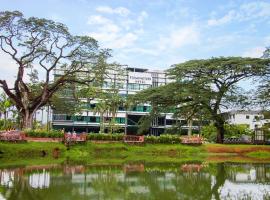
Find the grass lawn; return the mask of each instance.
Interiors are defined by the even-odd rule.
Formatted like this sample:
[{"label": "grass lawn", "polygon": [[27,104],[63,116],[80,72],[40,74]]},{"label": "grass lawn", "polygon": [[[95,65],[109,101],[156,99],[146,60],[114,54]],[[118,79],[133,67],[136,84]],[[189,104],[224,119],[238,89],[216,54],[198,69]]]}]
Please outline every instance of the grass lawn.
[{"label": "grass lawn", "polygon": [[104,164],[108,163],[113,164],[117,164],[134,162],[155,163],[177,163],[193,161],[222,162],[226,161],[233,162],[270,162],[270,146],[254,145],[233,145],[211,144],[207,144],[199,146],[192,146],[177,144],[157,144],[131,145],[125,144],[121,142],[100,144],[89,142],[83,145],[74,145],[68,150],[62,143],[49,143],[29,142],[27,143],[16,144],[10,143],[0,143],[0,166],[6,165],[31,164],[38,164],[61,163],[67,161],[71,163],[94,164]]}]

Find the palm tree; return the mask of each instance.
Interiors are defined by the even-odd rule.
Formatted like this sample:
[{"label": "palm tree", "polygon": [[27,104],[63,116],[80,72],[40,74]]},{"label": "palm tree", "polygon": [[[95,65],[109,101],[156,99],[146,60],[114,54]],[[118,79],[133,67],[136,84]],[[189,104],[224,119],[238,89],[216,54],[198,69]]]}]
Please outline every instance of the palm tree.
[{"label": "palm tree", "polygon": [[97,104],[96,102],[96,105],[94,109],[94,114],[96,114],[96,113],[100,114],[100,131],[98,132],[103,133],[105,132],[105,113],[108,112],[109,108],[109,106],[107,100],[102,100],[101,98]]}]

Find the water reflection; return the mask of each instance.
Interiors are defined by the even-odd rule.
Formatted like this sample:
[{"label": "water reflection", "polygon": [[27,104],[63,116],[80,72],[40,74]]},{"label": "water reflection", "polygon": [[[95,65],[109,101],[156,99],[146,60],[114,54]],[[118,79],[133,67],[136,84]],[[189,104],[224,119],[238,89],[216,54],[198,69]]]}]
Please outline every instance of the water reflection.
[{"label": "water reflection", "polygon": [[102,166],[85,166],[81,165],[73,166],[68,165],[28,167],[22,168],[4,169],[0,169],[0,200],[5,199],[19,200],[38,199],[164,199],[168,200],[173,199],[249,199],[270,199],[270,164],[250,164],[224,163],[218,164],[192,163],[194,164],[172,165],[155,165],[133,164]]}]

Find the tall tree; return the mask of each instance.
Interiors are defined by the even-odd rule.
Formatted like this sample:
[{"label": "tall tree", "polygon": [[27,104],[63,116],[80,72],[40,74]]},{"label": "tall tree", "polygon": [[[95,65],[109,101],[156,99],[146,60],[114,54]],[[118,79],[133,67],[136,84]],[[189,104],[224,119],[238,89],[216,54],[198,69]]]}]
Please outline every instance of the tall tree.
[{"label": "tall tree", "polygon": [[[94,73],[99,71],[95,64],[99,55],[105,56],[109,56],[108,50],[100,50],[96,40],[87,36],[74,36],[70,34],[67,27],[63,24],[50,20],[32,17],[26,18],[18,11],[11,12],[10,11],[0,12],[0,47],[3,52],[10,56],[17,68],[17,72],[16,79],[13,86],[8,85],[8,81],[0,79],[0,86],[8,96],[14,103],[23,119],[23,128],[31,128],[33,116],[36,110],[45,105],[53,95],[57,91],[64,85],[68,83],[84,83],[93,81],[95,77]],[[30,84],[27,80],[27,71],[30,71],[31,79],[43,78],[38,83]],[[94,74],[87,79],[83,76],[78,75],[82,71]],[[54,72],[59,72],[57,78],[53,78]]]},{"label": "tall tree", "polygon": [[[261,79],[260,82],[258,89],[256,92],[257,98],[257,103],[264,107],[269,107],[270,103],[270,73],[268,70],[268,73],[264,74]],[[270,59],[270,47],[267,47],[263,54],[261,58],[266,59]]]},{"label": "tall tree", "polygon": [[183,114],[190,110],[190,113],[195,113],[202,112],[212,120],[218,132],[217,137],[217,142],[222,144],[225,132],[224,127],[225,120],[221,112],[223,108],[228,109],[234,104],[240,104],[244,97],[239,92],[239,87],[238,83],[242,80],[246,79],[250,79],[263,74],[267,71],[270,60],[266,59],[231,57],[221,57],[219,58],[214,58],[203,60],[193,60],[172,66],[169,72],[175,82],[156,89],[151,89],[147,91],[144,91],[142,95],[152,102],[159,106],[174,106],[178,109],[178,114]]}]

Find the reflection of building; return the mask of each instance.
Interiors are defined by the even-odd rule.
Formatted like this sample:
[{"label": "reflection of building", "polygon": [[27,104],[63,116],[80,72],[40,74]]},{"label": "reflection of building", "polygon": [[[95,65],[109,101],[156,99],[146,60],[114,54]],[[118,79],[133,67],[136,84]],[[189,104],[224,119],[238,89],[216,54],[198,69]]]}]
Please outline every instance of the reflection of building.
[{"label": "reflection of building", "polygon": [[4,170],[2,171],[0,171],[0,185],[8,187],[12,187],[13,186],[14,176],[15,171],[14,173],[14,171]]},{"label": "reflection of building", "polygon": [[223,186],[220,190],[220,195],[221,199],[236,199],[234,200],[243,199],[251,199],[258,200],[265,199],[269,199],[269,197],[270,185],[266,184],[245,183],[239,184],[231,182],[226,180]]},{"label": "reflection of building", "polygon": [[[221,199],[247,199],[248,196],[251,199],[265,199],[265,196],[269,198],[270,186],[270,171],[266,171],[269,169],[269,165],[265,164],[255,165],[252,166],[243,164],[241,165],[235,165],[232,169],[228,171],[228,178],[223,185],[220,190],[220,195]],[[239,169],[236,171],[234,170]]]},{"label": "reflection of building", "polygon": [[46,171],[45,172],[45,168],[42,173],[35,173],[30,175],[29,178],[29,185],[33,188],[40,188],[40,189],[44,188],[48,188],[50,184],[50,173]]},{"label": "reflection of building", "polygon": [[259,165],[255,165],[251,167],[249,166],[251,165],[246,165],[242,164],[244,165],[240,165],[242,170],[240,172],[236,172],[232,171],[228,174],[230,176],[228,177],[231,182],[240,183],[255,183],[253,182],[262,183],[266,183],[270,184],[270,171],[265,170],[267,169],[263,164]]},{"label": "reflection of building", "polygon": [[[122,71],[124,72],[109,71],[105,79],[102,89],[106,91],[116,90],[119,95],[124,98],[128,95],[132,95],[138,92],[138,91],[152,87],[157,87],[172,82],[164,71],[151,70],[139,68],[127,68]],[[53,128],[58,129],[65,129],[66,131],[89,132],[98,132],[101,120],[99,112],[93,112],[97,107],[97,105],[100,100],[94,99],[90,101],[86,99],[80,100],[85,104],[83,111],[79,115],[71,116],[61,113],[53,113]],[[124,105],[119,105],[116,114],[116,124],[123,129],[126,127],[129,134],[136,133],[138,128],[138,123],[141,117],[147,114],[151,111],[151,105],[147,104],[139,104],[128,110],[125,110]],[[153,120],[150,132],[155,135],[163,133],[165,128],[173,127],[171,125],[176,124],[176,120],[172,118],[172,113],[168,112]],[[108,125],[112,118],[112,113],[106,112],[104,119],[106,125]],[[187,129],[187,122],[184,120],[178,120],[178,123],[182,123],[184,128]],[[64,96],[68,97],[68,92],[66,92]]]}]

